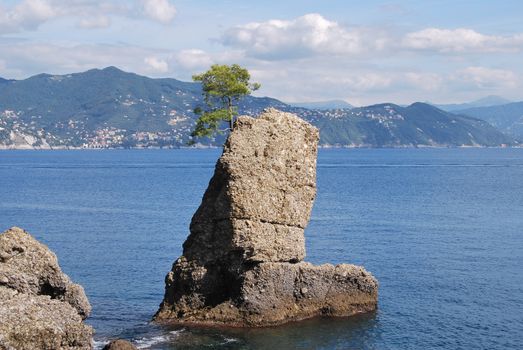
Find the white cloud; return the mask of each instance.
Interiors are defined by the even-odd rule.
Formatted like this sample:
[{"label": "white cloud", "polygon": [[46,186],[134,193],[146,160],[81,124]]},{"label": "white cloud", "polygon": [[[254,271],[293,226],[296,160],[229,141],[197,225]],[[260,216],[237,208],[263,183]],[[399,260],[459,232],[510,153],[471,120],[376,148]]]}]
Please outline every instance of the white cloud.
[{"label": "white cloud", "polygon": [[275,67],[266,68],[260,67],[261,68],[250,69],[249,71],[253,80],[276,80],[278,81],[289,78],[289,72],[287,69]]},{"label": "white cloud", "polygon": [[478,88],[488,89],[497,88],[516,88],[519,84],[519,79],[516,73],[510,70],[498,69],[476,66],[471,66],[459,71],[454,77],[455,81],[471,84]]},{"label": "white cloud", "polygon": [[442,52],[455,52],[459,53],[468,52],[491,52],[523,50],[523,34],[519,34],[510,36],[495,36],[482,34],[471,29],[462,28],[452,29],[427,28],[422,30],[406,34],[402,41],[403,48],[418,50],[430,50]]},{"label": "white cloud", "polygon": [[193,73],[197,70],[207,69],[211,64],[227,64],[244,62],[245,58],[242,52],[231,50],[210,53],[200,49],[186,49],[174,53],[172,57],[175,63],[182,69]]},{"label": "white cloud", "polygon": [[442,87],[444,83],[445,78],[440,74],[425,72],[419,73],[421,72],[407,72],[403,74],[403,78],[406,83],[416,88],[421,89],[427,91],[436,91]]},{"label": "white cloud", "polygon": [[56,11],[48,1],[42,0],[25,0],[10,9],[2,8],[0,4],[0,33],[9,32],[15,32],[24,29],[32,30],[36,28],[41,24],[57,15]]},{"label": "white cloud", "polygon": [[364,55],[368,57],[381,54],[396,55],[411,51],[426,51],[444,53],[487,53],[523,51],[523,33],[505,36],[484,34],[468,28],[449,29],[435,28],[426,28],[418,31],[402,34],[392,30],[387,31],[379,26],[350,28],[329,20],[318,14],[309,14],[290,20],[271,20],[264,22],[253,22],[231,28],[226,31],[221,39],[223,45],[243,49],[249,56],[268,60],[301,58],[322,55],[339,55],[348,58]]},{"label": "white cloud", "polygon": [[359,91],[382,90],[390,87],[394,81],[394,75],[389,73],[363,72],[359,74],[343,75],[332,75],[325,78],[322,80],[326,83],[344,86],[349,89]]},{"label": "white cloud", "polygon": [[403,91],[413,89],[426,91],[437,91],[443,88],[449,80],[448,76],[430,72],[420,72],[396,70],[380,71],[372,72],[366,71],[354,72],[347,76],[341,75],[336,75],[334,71],[325,81],[335,85],[344,86],[351,91],[366,92],[388,91],[394,89],[402,90]]},{"label": "white cloud", "polygon": [[32,30],[36,30],[41,25],[51,20],[61,18],[72,18],[78,21],[78,26],[82,28],[105,28],[109,26],[111,22],[109,18],[110,15],[130,15],[132,9],[125,5],[108,1],[82,0],[24,0],[8,8],[3,8],[0,4],[0,34]]},{"label": "white cloud", "polygon": [[67,46],[45,43],[26,42],[22,41],[17,43],[12,42],[0,45],[0,50],[2,57],[6,62],[4,70],[10,75],[3,74],[7,78],[17,78],[22,79],[34,74],[44,73],[60,74],[83,71],[93,68],[101,68],[109,66],[116,66],[124,70],[141,74],[166,77],[167,70],[162,71],[165,67],[160,59],[148,61],[157,67],[153,70],[151,64],[144,64],[144,58],[164,57],[170,53],[166,51],[126,45],[75,45]]},{"label": "white cloud", "polygon": [[305,57],[315,55],[342,55],[359,54],[369,51],[380,51],[387,45],[388,41],[385,34],[376,29],[347,29],[333,21],[329,21],[319,14],[308,14],[292,20],[271,20],[264,22],[254,22],[232,28],[226,31],[221,41],[224,45],[244,49],[248,55],[265,59],[281,59]]},{"label": "white cloud", "polygon": [[145,58],[144,61],[147,65],[147,69],[150,70],[160,73],[164,73],[168,72],[169,68],[168,63],[164,60],[160,59],[156,57],[151,56]]},{"label": "white cloud", "polygon": [[196,49],[186,49],[188,50],[183,50],[177,53],[174,58],[178,65],[185,69],[201,69],[213,65],[214,61],[210,54],[202,50]]},{"label": "white cloud", "polygon": [[111,21],[109,17],[102,15],[97,15],[99,16],[95,16],[88,18],[84,18],[79,21],[79,26],[83,28],[91,29],[100,28],[106,28],[110,26],[111,25]]},{"label": "white cloud", "polygon": [[145,12],[146,16],[156,21],[166,24],[172,21],[176,14],[176,8],[167,0],[143,0],[143,8]]},{"label": "white cloud", "polygon": [[106,28],[111,26],[111,16],[118,16],[134,20],[141,17],[166,24],[172,21],[176,13],[176,8],[167,0],[136,0],[132,2],[125,2],[113,0],[22,0],[10,6],[0,4],[0,34],[12,33],[24,31],[36,30],[41,25],[49,21],[61,18],[73,19],[80,28],[90,29],[97,28]]}]

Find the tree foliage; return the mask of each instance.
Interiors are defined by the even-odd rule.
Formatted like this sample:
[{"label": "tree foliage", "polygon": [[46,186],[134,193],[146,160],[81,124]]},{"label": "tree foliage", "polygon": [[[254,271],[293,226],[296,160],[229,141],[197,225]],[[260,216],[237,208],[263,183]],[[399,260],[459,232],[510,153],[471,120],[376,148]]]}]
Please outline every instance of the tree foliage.
[{"label": "tree foliage", "polygon": [[[215,133],[221,133],[234,128],[235,117],[238,115],[238,103],[241,98],[260,88],[260,83],[250,83],[250,75],[247,69],[243,68],[236,64],[230,65],[219,65],[215,64],[206,72],[193,76],[193,80],[202,84],[202,91],[204,98],[205,110],[200,107],[195,108],[194,112],[199,115],[195,128],[191,134],[192,138],[199,137],[207,137],[211,136]],[[223,122],[228,122],[229,128],[222,130],[219,129]]]}]

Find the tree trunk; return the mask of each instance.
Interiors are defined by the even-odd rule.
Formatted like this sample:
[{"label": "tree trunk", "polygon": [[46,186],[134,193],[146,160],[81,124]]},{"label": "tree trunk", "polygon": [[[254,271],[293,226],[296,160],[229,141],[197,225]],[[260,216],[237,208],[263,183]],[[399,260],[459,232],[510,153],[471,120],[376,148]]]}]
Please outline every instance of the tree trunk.
[{"label": "tree trunk", "polygon": [[234,120],[232,110],[232,102],[230,97],[228,97],[228,111],[229,117],[230,129],[232,132],[234,125]]}]

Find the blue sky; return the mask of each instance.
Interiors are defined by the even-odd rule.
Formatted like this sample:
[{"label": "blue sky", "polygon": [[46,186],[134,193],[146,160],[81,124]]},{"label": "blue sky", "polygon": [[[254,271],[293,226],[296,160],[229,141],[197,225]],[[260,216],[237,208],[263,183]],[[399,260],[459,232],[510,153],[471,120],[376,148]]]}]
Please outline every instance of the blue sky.
[{"label": "blue sky", "polygon": [[342,99],[358,106],[381,102],[410,103],[418,100],[445,103],[468,101],[494,94],[513,100],[523,100],[523,1],[517,1],[306,1],[260,1],[254,2],[230,0],[201,1],[189,0],[0,0],[0,77],[21,79],[43,72],[61,74],[114,65],[122,69],[153,77],[170,77],[189,81],[191,75],[205,70],[213,63],[238,63],[248,68],[263,88],[257,94],[275,97],[288,102]]}]

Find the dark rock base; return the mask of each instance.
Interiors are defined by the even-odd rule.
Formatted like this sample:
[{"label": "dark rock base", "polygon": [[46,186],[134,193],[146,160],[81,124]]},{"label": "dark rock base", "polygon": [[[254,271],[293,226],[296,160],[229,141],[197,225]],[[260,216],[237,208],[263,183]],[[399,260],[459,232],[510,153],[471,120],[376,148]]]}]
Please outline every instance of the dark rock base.
[{"label": "dark rock base", "polygon": [[345,264],[335,266],[328,264],[317,266],[303,262],[294,264],[290,263],[264,263],[258,264],[245,271],[236,279],[227,276],[226,272],[200,267],[199,269],[185,262],[182,257],[175,265],[171,274],[167,278],[168,289],[178,291],[166,297],[154,319],[159,322],[200,324],[205,325],[220,325],[238,327],[249,327],[272,326],[319,316],[348,316],[373,311],[377,308],[378,286],[373,276],[361,267]]}]

